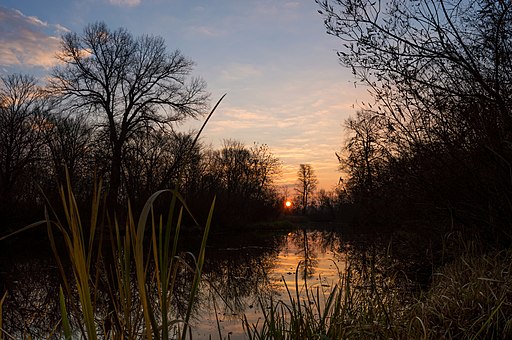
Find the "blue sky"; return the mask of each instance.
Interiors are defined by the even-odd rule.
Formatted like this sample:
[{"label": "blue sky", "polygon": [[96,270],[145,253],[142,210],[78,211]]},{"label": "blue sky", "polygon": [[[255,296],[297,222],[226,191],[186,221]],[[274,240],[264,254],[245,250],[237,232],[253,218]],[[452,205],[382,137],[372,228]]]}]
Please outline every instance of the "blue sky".
[{"label": "blue sky", "polygon": [[[344,136],[343,121],[354,112],[366,95],[363,88],[355,88],[351,72],[339,65],[334,51],[342,42],[326,34],[322,19],[313,0],[287,1],[283,0],[51,0],[46,1],[2,0],[0,4],[0,74],[17,72],[30,73],[43,77],[54,64],[61,34],[67,31],[81,32],[86,24],[102,20],[112,29],[125,26],[133,35],[148,34],[163,36],[170,51],[177,49],[196,63],[194,74],[203,78],[207,83],[213,104],[223,93],[227,96],[203,133],[203,142],[218,147],[224,139],[237,139],[249,145],[255,142],[268,144],[273,152],[283,163],[283,175],[279,183],[293,185],[300,163],[310,163],[316,171],[320,188],[331,189],[337,182],[340,175],[335,154],[341,147]],[[179,128],[186,130],[200,127],[201,121],[188,121]]]}]

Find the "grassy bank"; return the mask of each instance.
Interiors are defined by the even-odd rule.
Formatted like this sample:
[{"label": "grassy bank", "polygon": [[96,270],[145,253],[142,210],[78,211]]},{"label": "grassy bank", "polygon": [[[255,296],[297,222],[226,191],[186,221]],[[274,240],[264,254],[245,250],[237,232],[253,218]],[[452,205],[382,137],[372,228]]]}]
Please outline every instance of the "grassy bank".
[{"label": "grassy bank", "polygon": [[[211,210],[200,245],[195,253],[179,253],[177,239],[183,240],[181,222],[189,210],[178,193],[169,189],[153,194],[137,219],[128,208],[126,223],[109,218],[101,199],[101,188],[96,188],[90,215],[84,216],[78,209],[72,192],[61,188],[62,211],[47,211],[46,220],[28,227],[46,225],[60,273],[61,288],[53,291],[60,308],[59,320],[49,326],[51,330],[43,334],[31,334],[32,329],[27,328],[20,333],[9,333],[2,329],[7,319],[2,317],[8,295],[0,295],[0,339],[25,338],[82,338],[86,339],[191,338],[189,321],[200,298],[198,288],[203,270],[207,236],[223,239],[223,234],[210,235]],[[452,257],[450,263],[436,269],[430,284],[425,287],[413,282],[396,262],[397,253],[391,256],[391,247],[379,255],[370,247],[368,253],[360,252],[353,241],[347,245],[348,257],[345,268],[333,288],[317,284],[301,288],[297,282],[288,282],[287,296],[284,300],[261,301],[262,320],[253,325],[246,318],[243,324],[248,339],[472,339],[489,338],[504,339],[512,337],[512,250],[480,252],[468,242],[464,252]],[[291,225],[285,220],[271,225],[261,226],[244,239],[260,237],[262,244],[268,241],[267,234],[286,229]],[[168,209],[165,216],[154,212],[153,202],[167,198]],[[183,301],[177,301],[173,293],[177,290],[185,291]],[[219,338],[230,337],[218,326]],[[421,253],[417,243],[413,241],[417,253]],[[413,249],[405,248],[407,254]]]},{"label": "grassy bank", "polygon": [[246,321],[244,325],[249,339],[484,339],[506,339],[512,336],[512,250],[488,253],[484,255],[468,254],[441,268],[436,272],[431,285],[427,290],[418,292],[413,289],[405,276],[400,273],[387,273],[372,265],[361,271],[359,267],[349,265],[332,290],[317,286],[313,288],[302,287],[306,294],[293,296],[289,291],[299,291],[298,287],[294,290],[288,290],[288,301],[273,301],[267,306],[262,306],[262,310],[266,311],[262,320],[257,324],[251,324]]}]

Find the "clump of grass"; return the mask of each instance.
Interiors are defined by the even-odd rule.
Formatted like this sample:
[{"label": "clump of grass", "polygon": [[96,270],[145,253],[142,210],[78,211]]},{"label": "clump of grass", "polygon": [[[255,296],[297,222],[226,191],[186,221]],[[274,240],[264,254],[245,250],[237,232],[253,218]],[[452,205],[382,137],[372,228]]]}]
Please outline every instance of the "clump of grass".
[{"label": "clump of grass", "polygon": [[479,256],[472,253],[466,253],[457,260],[443,267],[435,276],[432,284],[426,291],[415,292],[408,283],[404,285],[405,278],[398,273],[383,274],[379,268],[372,265],[368,266],[362,271],[360,266],[349,265],[335,285],[326,291],[319,287],[298,286],[298,272],[296,272],[295,292],[301,288],[305,295],[292,294],[289,286],[285,284],[288,300],[271,300],[267,306],[264,301],[260,301],[264,317],[254,325],[244,319],[244,328],[249,339],[426,339],[508,339],[512,337],[512,250],[504,250]]},{"label": "clump of grass", "polygon": [[250,324],[245,318],[244,325],[247,336],[251,339],[335,339],[387,338],[390,336],[395,338],[399,331],[394,325],[399,323],[394,319],[400,317],[393,312],[401,309],[401,298],[397,291],[392,288],[388,279],[378,279],[375,275],[370,285],[362,276],[358,275],[355,269],[349,266],[334,286],[326,289],[322,286],[309,287],[305,285],[299,288],[298,279],[298,268],[296,272],[295,294],[291,293],[289,286],[285,283],[288,301],[281,300],[271,301],[267,307],[263,301],[259,301],[263,312],[262,324]]},{"label": "clump of grass", "polygon": [[[101,210],[101,186],[95,187],[90,218],[84,223],[69,184],[67,189],[61,187],[60,192],[65,219],[61,220],[56,212],[52,218],[47,211],[46,216],[49,237],[63,281],[63,288],[60,293],[60,301],[62,317],[62,333],[67,340],[79,335],[86,339],[109,338],[121,338],[132,339],[144,337],[150,339],[186,338],[191,311],[200,281],[205,255],[206,244],[213,212],[214,202],[211,207],[198,256],[190,255],[194,261],[192,265],[178,256],[178,242],[183,214],[190,211],[181,196],[174,190],[160,190],[148,199],[137,221],[129,207],[125,226],[121,227],[116,219],[110,220],[107,227],[111,242],[110,249],[102,253],[103,237],[105,230],[99,230]],[[189,270],[194,274],[186,314],[182,317],[172,311],[171,298],[178,271]],[[154,201],[165,193],[172,194],[167,217],[156,216],[153,206]],[[54,228],[63,240],[67,259],[63,258],[58,249]],[[71,270],[67,270],[65,263],[71,264]],[[108,308],[99,308],[106,303]]]},{"label": "clump of grass", "polygon": [[[126,225],[120,226],[117,219],[107,219],[106,228],[104,219],[100,218],[102,207],[101,185],[93,187],[91,214],[87,221],[83,220],[67,175],[67,185],[59,187],[64,217],[60,218],[56,212],[45,210],[45,220],[37,222],[0,238],[0,242],[14,235],[46,224],[50,241],[64,285],[59,289],[59,302],[62,316],[60,327],[65,339],[80,337],[90,339],[104,338],[125,339],[146,338],[151,339],[186,338],[194,302],[200,282],[205,256],[206,245],[215,203],[214,199],[210,209],[197,257],[188,252],[193,261],[192,265],[179,256],[177,247],[183,215],[187,213],[197,223],[183,199],[176,190],[161,190],[152,195],[146,203],[137,221],[128,205]],[[184,270],[192,272],[193,276],[186,313],[183,318],[172,312],[171,298],[178,272]],[[171,194],[171,201],[166,219],[156,215],[152,203],[165,193]],[[205,120],[192,143],[190,150],[194,148],[205,126],[225,96],[225,93],[217,102]],[[65,251],[65,258],[59,253],[54,228],[63,240]],[[102,254],[105,229],[111,241],[110,250]],[[2,308],[7,292],[0,300],[0,339],[6,334],[2,327]],[[190,154],[186,152],[179,155],[177,166]],[[108,306],[106,311],[101,308],[106,302]],[[102,286],[106,282],[107,294]]]},{"label": "clump of grass", "polygon": [[425,337],[432,338],[505,339],[512,338],[512,250],[503,250],[480,256],[466,254],[447,266],[434,277],[432,286],[422,300],[416,304],[411,312],[416,318],[416,322],[411,324],[411,329],[424,328]]}]

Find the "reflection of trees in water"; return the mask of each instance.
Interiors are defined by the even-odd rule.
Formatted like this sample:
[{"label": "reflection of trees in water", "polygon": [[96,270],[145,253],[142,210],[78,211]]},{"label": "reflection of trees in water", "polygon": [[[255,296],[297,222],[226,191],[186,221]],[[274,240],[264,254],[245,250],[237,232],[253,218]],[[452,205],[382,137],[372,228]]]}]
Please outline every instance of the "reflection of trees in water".
[{"label": "reflection of trees in water", "polygon": [[216,295],[215,301],[223,301],[220,312],[227,314],[241,314],[249,307],[257,304],[259,298],[268,298],[276,293],[276,286],[269,278],[268,273],[274,267],[276,258],[285,240],[283,235],[266,239],[264,243],[255,246],[254,239],[237,247],[229,247],[212,250],[206,260],[203,286],[207,286],[206,293],[210,295],[203,300],[208,304],[207,308],[214,308],[210,305],[214,300],[213,295]]},{"label": "reflection of trees in water", "polygon": [[[336,260],[342,248],[340,235],[329,231],[312,231],[298,230],[289,234],[283,233],[266,235],[259,233],[232,235],[212,236],[208,244],[201,288],[194,302],[193,318],[201,319],[205,312],[214,311],[214,302],[218,313],[228,315],[245,313],[252,308],[259,309],[259,300],[266,301],[279,296],[283,287],[275,278],[275,272],[285,269],[276,267],[279,262],[279,254],[287,248],[293,249],[294,257],[302,261],[299,270],[303,278],[310,278],[319,271],[319,255],[329,252]],[[29,335],[33,338],[46,338],[59,323],[61,315],[58,301],[60,281],[60,275],[50,254],[43,257],[38,254],[30,254],[28,260],[12,259],[12,263],[3,264],[9,274],[2,277],[9,292],[4,311],[4,327],[15,338],[25,338]],[[135,335],[140,333],[144,327],[140,299],[137,293],[135,276],[124,283],[131,294],[120,297],[122,287],[109,288],[109,282],[103,274],[96,280],[92,279],[97,288],[96,303],[96,314],[102,334],[110,329],[123,329],[123,325],[129,324]],[[193,273],[181,266],[175,280],[175,289],[170,296],[170,319],[182,318],[187,310]],[[75,330],[80,328],[79,307],[71,304],[76,301],[67,301],[71,321]],[[156,310],[158,306],[157,288],[154,280],[148,279],[148,289],[151,302]],[[179,254],[190,266],[194,266],[191,255]],[[116,309],[120,311],[116,318],[112,313],[112,303],[117,304]],[[100,267],[102,273],[115,274]],[[155,272],[150,263],[148,273]],[[155,315],[157,323],[162,315]],[[196,247],[187,243],[187,247]]]},{"label": "reflection of trees in water", "polygon": [[60,314],[55,313],[58,309],[58,288],[60,283],[56,268],[51,266],[49,259],[37,259],[15,263],[13,266],[5,266],[8,271],[5,280],[5,289],[9,292],[3,308],[3,327],[12,338],[20,339],[30,337],[36,339],[42,339],[47,337],[58,323],[60,319]]},{"label": "reflection of trees in water", "polygon": [[[203,274],[204,280],[200,292],[196,295],[193,314],[201,316],[201,312],[208,309],[213,310],[212,301],[215,293],[217,302],[224,301],[221,312],[239,314],[244,312],[252,304],[256,305],[259,297],[267,297],[275,293],[275,287],[267,274],[273,267],[280,248],[286,239],[282,235],[268,238],[262,238],[258,244],[251,236],[244,245],[235,240],[227,240],[228,244],[239,244],[235,247],[208,248]],[[15,338],[47,338],[58,327],[61,316],[59,301],[60,274],[51,255],[43,258],[38,254],[30,254],[31,258],[20,261],[14,258],[11,263],[3,263],[7,274],[0,278],[4,282],[9,294],[4,306],[4,329]],[[110,287],[104,273],[109,272],[100,267],[101,276],[91,279],[96,285],[95,314],[100,323],[100,334],[106,333],[113,328],[123,329],[123,325],[129,324],[135,335],[140,333],[144,326],[140,300],[137,291],[135,275],[126,284],[131,294],[120,297],[122,287]],[[194,273],[183,268],[178,271],[171,299],[170,319],[179,318],[186,313]],[[83,326],[80,322],[79,306],[71,304],[79,302],[67,300],[69,316],[73,329],[79,330]],[[148,289],[151,302],[156,310],[158,305],[157,288],[154,280],[148,280]],[[190,256],[183,253],[180,255],[190,266],[194,266]],[[111,302],[117,303],[118,316],[113,315]],[[153,272],[150,264],[148,272]],[[157,321],[162,315],[156,315]]]},{"label": "reflection of trees in water", "polygon": [[[4,261],[3,266],[6,274],[1,277],[0,281],[5,282],[4,286],[8,293],[4,306],[3,321],[3,328],[10,336],[16,339],[22,339],[30,337],[34,339],[46,339],[51,334],[60,334],[61,312],[59,302],[59,288],[61,284],[60,274],[51,256],[43,257],[39,254],[32,254],[31,258],[20,261],[15,258],[9,264]],[[98,334],[105,334],[107,339],[115,327],[115,334],[123,334],[121,330],[129,329],[132,333],[124,335],[129,338],[143,334],[144,324],[143,313],[134,272],[128,281],[123,283],[127,287],[122,287],[117,281],[107,280],[104,268],[101,264],[100,275],[96,278],[91,278],[91,283],[95,284],[94,298],[95,316],[98,323]],[[172,310],[168,310],[170,319],[181,317],[185,314],[187,308],[191,285],[194,273],[183,269],[176,278],[176,285],[171,297]],[[66,299],[68,316],[73,329],[79,333],[84,330],[78,299]],[[155,280],[148,279],[147,288],[150,293],[149,298],[154,310],[158,310],[159,303]],[[78,296],[76,286],[72,283],[73,296]],[[155,318],[157,322],[161,321],[161,315],[155,314]],[[109,283],[115,282],[116,287],[109,287]],[[150,265],[148,272],[154,272]],[[107,275],[116,275],[112,271]],[[111,307],[115,303],[115,312]],[[68,278],[73,274],[68,273]]]},{"label": "reflection of trees in water", "polygon": [[[257,254],[261,256],[248,255],[236,256],[223,259],[217,260],[215,264],[216,268],[205,273],[205,281],[211,284],[208,293],[218,295],[225,303],[223,313],[240,313],[247,309],[248,305],[255,303],[258,296],[267,295],[271,294],[273,287],[267,276],[267,272],[272,266],[274,262],[275,253],[266,252],[266,253]],[[244,249],[241,249],[242,254]]]},{"label": "reflection of trees in water", "polygon": [[292,243],[298,250],[295,254],[299,260],[299,267],[298,269],[302,279],[305,280],[312,278],[316,271],[318,264],[318,253],[325,253],[328,251],[336,255],[339,251],[341,240],[339,234],[331,231],[321,230],[308,231],[305,229],[301,229],[288,235]]},{"label": "reflection of trees in water", "polygon": [[302,279],[306,280],[312,277],[315,272],[315,268],[318,262],[317,259],[317,255],[316,251],[312,250],[310,247],[310,242],[314,242],[314,235],[312,240],[308,240],[308,234],[305,229],[303,229],[301,235],[300,245],[302,246],[301,253],[302,257],[302,261],[300,263],[300,270]]},{"label": "reflection of trees in water", "polygon": [[350,235],[346,240],[344,247],[349,266],[347,271],[351,274],[350,282],[354,289],[368,292],[372,296],[378,295],[382,299],[381,303],[386,303],[388,298],[395,303],[398,299],[405,306],[412,302],[413,296],[412,294],[418,286],[418,282],[415,281],[409,270],[415,263],[404,257],[400,248],[401,244],[388,237],[378,237],[370,235]]}]

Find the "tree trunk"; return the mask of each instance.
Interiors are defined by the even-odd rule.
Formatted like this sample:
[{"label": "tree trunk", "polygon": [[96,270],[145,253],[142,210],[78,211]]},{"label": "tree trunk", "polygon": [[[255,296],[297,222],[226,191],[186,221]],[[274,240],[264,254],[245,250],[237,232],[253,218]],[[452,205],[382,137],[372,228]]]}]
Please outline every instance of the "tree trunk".
[{"label": "tree trunk", "polygon": [[116,144],[113,149],[112,160],[110,175],[108,194],[108,200],[107,198],[108,206],[108,210],[113,213],[117,211],[119,203],[119,195],[121,179],[122,153],[122,148],[119,142],[117,146]]}]

